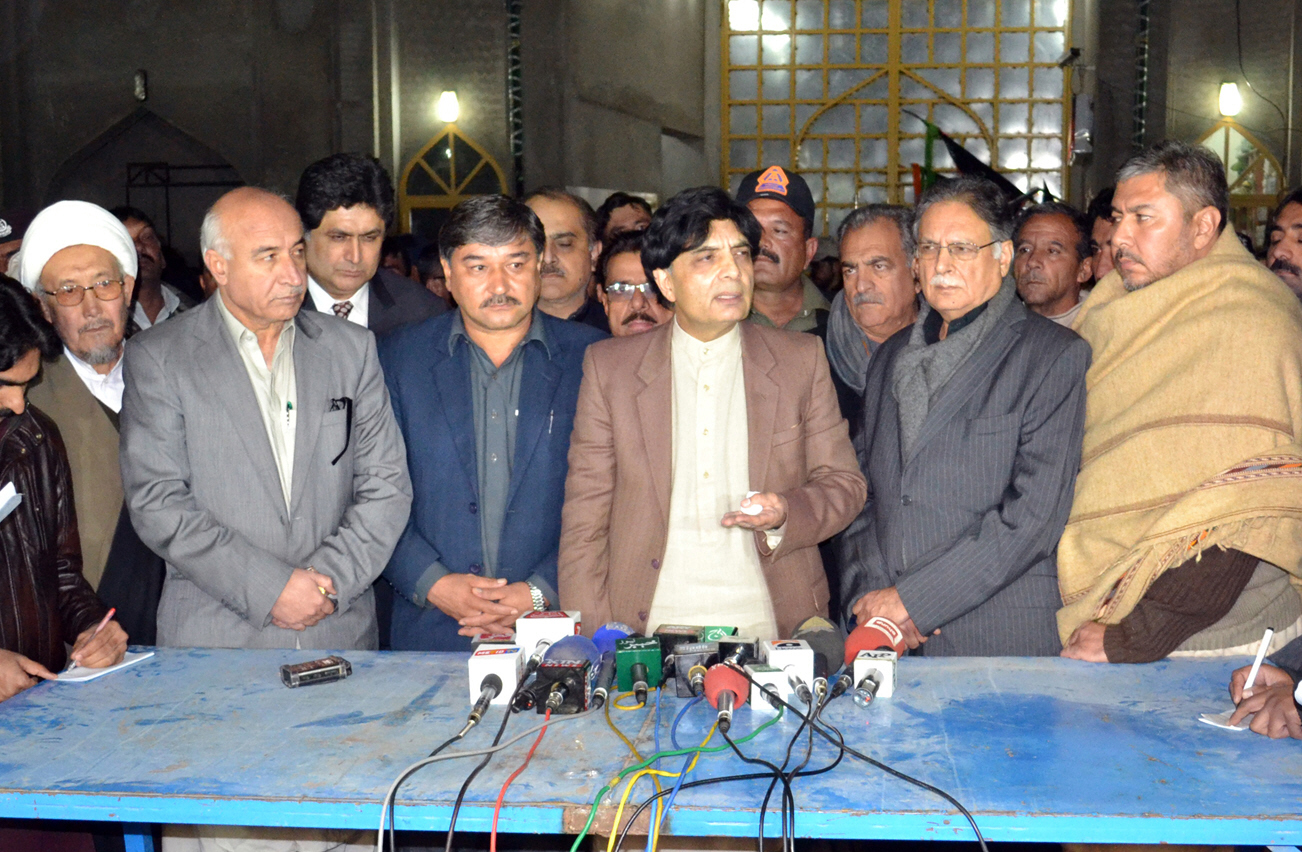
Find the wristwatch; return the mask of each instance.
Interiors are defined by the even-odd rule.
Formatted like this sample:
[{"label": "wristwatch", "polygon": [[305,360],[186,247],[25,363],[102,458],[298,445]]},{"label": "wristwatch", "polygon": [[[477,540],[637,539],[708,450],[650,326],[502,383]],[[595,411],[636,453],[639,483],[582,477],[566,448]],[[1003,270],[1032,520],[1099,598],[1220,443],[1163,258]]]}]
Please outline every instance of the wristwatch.
[{"label": "wristwatch", "polygon": [[533,610],[537,612],[542,612],[547,610],[547,602],[541,590],[535,585],[531,583],[526,583],[529,587]]}]

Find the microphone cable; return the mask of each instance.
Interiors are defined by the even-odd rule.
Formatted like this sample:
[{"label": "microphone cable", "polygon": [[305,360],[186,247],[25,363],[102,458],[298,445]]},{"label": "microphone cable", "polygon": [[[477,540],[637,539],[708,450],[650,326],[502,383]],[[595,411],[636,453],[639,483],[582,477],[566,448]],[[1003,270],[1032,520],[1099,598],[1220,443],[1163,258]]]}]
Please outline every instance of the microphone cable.
[{"label": "microphone cable", "polygon": [[[644,758],[636,747],[632,740],[615,725],[610,714],[610,705],[618,701],[618,699],[634,693],[630,692],[616,697],[615,701],[607,702],[605,706],[605,720],[610,728],[625,745],[637,762],[642,762]],[[658,777],[651,776],[657,792],[661,789]],[[657,753],[659,752],[658,743],[658,728],[659,722],[658,714],[656,719],[657,735]],[[657,688],[657,715],[659,711],[659,692]]]},{"label": "microphone cable", "polygon": [[[797,773],[807,765],[812,756],[813,738],[814,734],[811,728],[808,734],[808,742],[804,759],[791,773],[786,773],[786,768],[790,762],[795,745],[802,734],[810,724],[810,719],[802,719],[801,723],[788,743],[783,762],[780,768],[786,780],[787,789]],[[763,852],[764,844],[764,826],[767,808],[774,790],[779,780],[779,776],[775,776],[768,787],[760,807],[758,834],[758,851]],[[826,702],[825,698],[811,706],[811,719],[816,719]],[[791,818],[792,822],[792,832],[794,836],[794,800],[792,800]],[[784,796],[783,807],[787,804]]]},{"label": "microphone cable", "polygon": [[[573,842],[570,852],[578,852],[594,823],[599,805],[608,792],[628,775],[646,768],[655,761],[663,758],[687,755],[699,749],[690,748],[657,753],[641,763],[624,768],[609,782],[599,790],[590,807],[588,816],[584,826]],[[738,743],[748,742],[781,720],[784,714],[780,712],[748,734],[738,739]],[[701,753],[709,754],[727,751],[727,745],[700,749]],[[565,721],[580,718],[587,714],[576,716],[564,716],[559,719]]]},{"label": "microphone cable", "polygon": [[[662,770],[649,768],[643,769],[632,776],[627,785],[616,812],[613,825],[618,828],[628,799],[638,780],[645,775],[671,777],[677,776],[681,777],[691,772],[713,736],[718,727],[717,722],[709,731],[704,741],[694,750],[694,754],[689,759],[689,763],[678,773],[673,773]],[[613,852],[616,836],[613,828],[608,840],[607,852]],[[653,843],[658,840],[653,829],[649,834]],[[646,763],[654,762],[654,758]]]},{"label": "microphone cable", "polygon": [[[810,721],[812,730],[845,752],[892,776],[933,794],[953,805],[965,818],[973,829],[977,841],[982,852],[988,852],[987,844],[974,818],[968,809],[949,793],[920,779],[898,770],[845,744],[842,737],[838,743],[818,722],[781,698],[776,698],[783,706],[802,718]],[[759,686],[750,675],[740,667],[733,667],[738,671],[753,685]]]},{"label": "microphone cable", "polygon": [[490,835],[490,852],[497,852],[497,826],[500,813],[507,790],[514,780],[526,770],[546,732],[551,718],[552,710],[549,706],[545,713],[543,726],[539,732],[537,737],[528,751],[523,762],[505,781],[500,791],[495,805]]},{"label": "microphone cable", "polygon": [[[455,831],[455,826],[462,803],[470,785],[477,776],[487,765],[491,761],[493,754],[488,752],[466,778],[457,795],[452,811],[445,846],[445,852],[451,852]],[[508,704],[500,726],[492,742],[492,746],[497,746],[503,736],[512,714]]]},{"label": "microphone cable", "polygon": [[[780,779],[783,786],[782,835],[783,849],[789,851],[794,848],[793,842],[789,844],[788,805],[792,814],[792,824],[794,820],[794,799],[791,793],[790,786],[782,770],[770,762],[761,758],[746,756],[740,749],[737,744],[725,731],[720,731],[725,740],[739,759],[748,764],[767,767],[775,780]],[[789,828],[794,831],[794,824]]]},{"label": "microphone cable", "polygon": [[[766,779],[772,777],[771,772],[720,776],[687,782],[681,785],[681,790],[716,784]],[[642,813],[658,799],[674,791],[661,791],[643,801],[633,813],[621,831],[619,839],[615,847],[615,852],[620,852],[626,836]],[[793,773],[797,777],[810,777],[830,772],[842,762],[846,754],[845,750],[838,750],[836,758],[829,764],[818,769]],[[831,730],[841,737],[840,731],[829,724]]]}]

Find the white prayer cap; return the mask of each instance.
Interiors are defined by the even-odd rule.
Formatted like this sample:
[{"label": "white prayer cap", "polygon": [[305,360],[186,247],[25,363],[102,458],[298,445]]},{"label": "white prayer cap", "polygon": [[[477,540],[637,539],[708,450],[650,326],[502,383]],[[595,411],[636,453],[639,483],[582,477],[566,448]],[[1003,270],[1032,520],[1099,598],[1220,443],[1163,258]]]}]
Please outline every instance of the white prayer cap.
[{"label": "white prayer cap", "polygon": [[23,286],[35,293],[40,289],[40,276],[49,259],[64,248],[80,245],[96,246],[109,252],[118,260],[124,275],[135,277],[138,270],[138,260],[133,240],[123,224],[104,208],[88,202],[71,200],[57,202],[44,209],[34,218],[23,237],[18,268],[19,279]]}]

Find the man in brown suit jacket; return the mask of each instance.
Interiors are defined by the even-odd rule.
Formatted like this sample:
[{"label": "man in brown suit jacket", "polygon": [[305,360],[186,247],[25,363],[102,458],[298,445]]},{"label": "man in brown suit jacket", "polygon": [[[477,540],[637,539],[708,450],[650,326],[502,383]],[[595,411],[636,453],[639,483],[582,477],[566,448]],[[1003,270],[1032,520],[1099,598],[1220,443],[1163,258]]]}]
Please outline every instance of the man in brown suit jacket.
[{"label": "man in brown suit jacket", "polygon": [[753,290],[752,256],[759,246],[760,228],[752,213],[718,189],[703,188],[680,193],[658,210],[645,237],[642,262],[665,296],[676,304],[675,320],[645,334],[599,342],[588,348],[570,448],[559,562],[559,594],[564,608],[581,610],[587,633],[614,618],[646,633],[663,623],[730,624],[757,638],[787,637],[807,617],[827,614],[828,588],[817,545],[847,526],[865,503],[866,492],[819,339],[745,323]]}]

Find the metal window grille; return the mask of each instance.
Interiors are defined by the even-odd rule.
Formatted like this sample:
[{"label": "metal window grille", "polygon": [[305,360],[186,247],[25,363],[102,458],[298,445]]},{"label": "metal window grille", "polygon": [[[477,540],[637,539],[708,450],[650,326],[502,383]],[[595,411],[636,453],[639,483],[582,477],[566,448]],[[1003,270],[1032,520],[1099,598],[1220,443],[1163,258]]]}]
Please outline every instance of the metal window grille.
[{"label": "metal window grille", "polygon": [[[908,113],[929,120],[1026,191],[1044,186],[1059,197],[1067,181],[1070,80],[1057,63],[1068,47],[1072,0],[722,0],[723,179],[734,192],[746,172],[775,163],[795,169],[807,179],[820,210],[815,232],[829,235],[853,206],[876,202],[908,203],[913,200],[912,165],[924,163],[926,125]],[[933,165],[941,173],[954,168],[942,144],[936,144]]]}]

